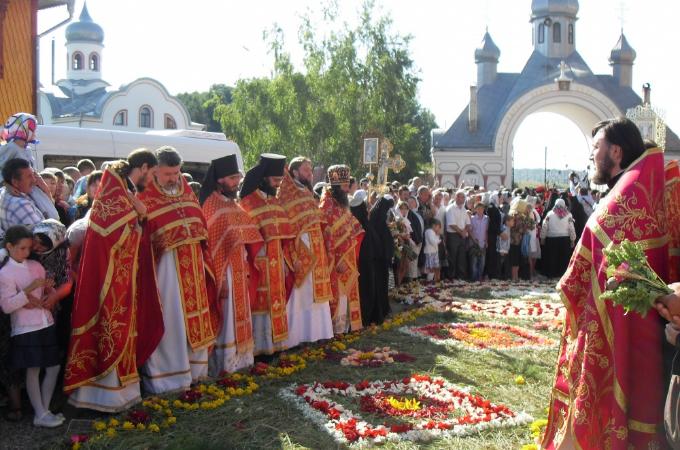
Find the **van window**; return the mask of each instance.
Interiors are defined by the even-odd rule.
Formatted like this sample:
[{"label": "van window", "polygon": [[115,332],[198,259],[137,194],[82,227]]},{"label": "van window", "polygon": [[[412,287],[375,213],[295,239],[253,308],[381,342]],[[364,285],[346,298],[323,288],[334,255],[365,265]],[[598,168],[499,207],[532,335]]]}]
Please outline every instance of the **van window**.
[{"label": "van window", "polygon": [[[116,160],[116,158],[111,157],[111,158],[88,156],[80,155],[76,156],[66,155],[44,155],[43,160],[43,168],[57,168],[61,169],[68,166],[75,166],[78,161],[85,158],[91,159],[97,168],[100,169],[102,162]],[[195,181],[202,182],[207,172],[209,164],[200,162],[190,162],[184,161],[182,168],[182,172],[187,172],[191,174]]]}]

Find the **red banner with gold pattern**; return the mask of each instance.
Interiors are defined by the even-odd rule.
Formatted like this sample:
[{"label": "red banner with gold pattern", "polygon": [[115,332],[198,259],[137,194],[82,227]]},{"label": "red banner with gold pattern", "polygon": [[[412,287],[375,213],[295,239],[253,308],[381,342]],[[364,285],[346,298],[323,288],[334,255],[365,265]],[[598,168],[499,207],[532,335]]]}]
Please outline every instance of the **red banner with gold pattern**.
[{"label": "red banner with gold pattern", "polygon": [[213,192],[203,205],[203,211],[206,219],[209,238],[208,240],[214,266],[218,292],[220,300],[226,297],[226,273],[228,266],[232,268],[232,298],[234,314],[233,321],[235,333],[236,351],[240,353],[252,351],[254,345],[251,315],[250,310],[250,299],[257,295],[257,276],[250,277],[255,274],[254,263],[255,256],[263,245],[263,240],[256,223],[238,204],[235,200],[229,199],[217,192]]},{"label": "red banner with gold pattern", "polygon": [[180,184],[177,194],[167,194],[154,180],[139,196],[147,208],[147,227],[151,234],[151,239],[156,262],[164,252],[175,251],[175,261],[189,345],[194,350],[208,346],[215,341],[221,326],[221,305],[217,297],[211,257],[207,243],[208,233],[202,210],[195,195],[184,178],[180,176]]},{"label": "red banner with gold pattern", "polygon": [[137,366],[143,364],[159,343],[164,331],[161,311],[151,261],[147,259],[148,264],[140,264],[142,257],[150,255],[149,240],[144,240],[137,214],[133,207],[125,181],[115,171],[107,170],[104,174],[92,207],[82,253],[79,278],[75,295],[71,320],[72,330],[65,373],[64,390],[68,392],[99,379],[115,370],[122,386],[138,380]]},{"label": "red banner with gold pattern", "polygon": [[664,393],[662,349],[662,324],[654,308],[644,318],[636,313],[624,314],[623,308],[600,298],[606,282],[603,249],[627,239],[643,243],[650,266],[665,280],[668,274],[668,243],[664,203],[663,152],[659,149],[649,149],[628,168],[588,221],[582,237],[574,252],[567,271],[557,285],[568,312],[562,339],[543,447],[550,449],[563,448],[604,449],[642,449],[666,447],[662,421]]},{"label": "red banner with gold pattern", "polygon": [[288,333],[286,306],[290,292],[286,278],[286,271],[284,254],[288,251],[285,247],[291,245],[295,236],[286,212],[282,209],[276,197],[267,197],[258,189],[240,200],[240,206],[258,223],[260,232],[265,240],[266,251],[264,256],[255,257],[255,265],[257,269],[259,282],[256,298],[251,298],[251,309],[253,313],[262,312],[269,314],[272,327],[272,342],[277,343],[287,339]]}]

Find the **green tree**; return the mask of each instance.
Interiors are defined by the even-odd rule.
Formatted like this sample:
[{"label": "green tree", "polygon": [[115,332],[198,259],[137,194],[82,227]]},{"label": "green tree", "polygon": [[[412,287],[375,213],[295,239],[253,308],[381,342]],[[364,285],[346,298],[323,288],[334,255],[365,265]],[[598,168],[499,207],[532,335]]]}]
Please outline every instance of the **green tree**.
[{"label": "green tree", "polygon": [[[399,176],[402,180],[412,176],[429,162],[430,130],[436,126],[433,115],[419,104],[417,97],[418,78],[409,49],[410,37],[393,32],[391,19],[387,16],[378,16],[373,1],[368,1],[363,5],[356,27],[346,25],[323,36],[315,26],[320,22],[307,13],[303,17],[298,39],[304,50],[304,73],[295,70],[285,49],[283,32],[276,25],[264,34],[274,58],[274,71],[271,77],[240,80],[232,92],[232,102],[219,104],[214,110],[214,117],[219,120],[223,131],[241,146],[246,166],[254,164],[261,152],[272,151],[291,156],[303,154],[322,164],[347,163],[358,173],[363,174],[368,168],[361,166],[361,135],[368,130],[377,129],[393,142],[395,151],[407,162],[407,167]],[[323,21],[328,27],[337,22],[337,4],[331,2],[322,9]]]},{"label": "green tree", "polygon": [[219,119],[215,119],[215,110],[219,105],[231,103],[233,88],[223,84],[215,84],[210,87],[209,92],[203,92],[181,93],[176,96],[186,107],[189,112],[192,121],[205,124],[207,131],[217,132],[222,131]]}]

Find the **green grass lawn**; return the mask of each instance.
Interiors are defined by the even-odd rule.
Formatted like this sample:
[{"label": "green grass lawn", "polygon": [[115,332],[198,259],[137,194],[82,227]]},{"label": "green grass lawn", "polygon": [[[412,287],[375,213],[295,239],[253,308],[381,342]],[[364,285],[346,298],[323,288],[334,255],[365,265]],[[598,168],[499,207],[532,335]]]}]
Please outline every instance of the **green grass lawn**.
[{"label": "green grass lawn", "polygon": [[[311,383],[315,381],[340,380],[354,383],[364,380],[378,380],[399,379],[414,373],[425,373],[442,377],[460,386],[470,386],[472,393],[481,395],[492,402],[505,404],[515,412],[524,411],[537,419],[545,417],[558,349],[503,352],[498,351],[474,352],[454,347],[433,344],[426,340],[404,334],[396,327],[386,331],[380,329],[375,333],[367,332],[347,347],[370,349],[376,346],[387,346],[416,357],[414,362],[389,364],[374,368],[342,366],[335,360],[308,361],[306,368],[290,376],[272,380],[257,380],[260,387],[253,395],[233,398],[217,409],[189,411],[175,410],[176,424],[157,433],[146,431],[118,431],[114,438],[102,437],[83,444],[81,448],[109,448],[113,449],[154,448],[188,449],[233,448],[308,448],[321,449],[342,448],[330,435],[309,421],[296,407],[279,396],[280,389],[292,384]],[[515,449],[532,442],[529,425],[476,432],[468,436],[434,440],[426,443],[389,443],[381,446],[390,449],[422,448],[432,449]],[[477,319],[453,313],[428,312],[407,325],[440,322],[456,322],[491,319]],[[62,447],[69,436],[59,436],[43,442],[43,447]],[[495,321],[531,328],[531,321],[506,319]],[[549,338],[560,339],[557,332],[540,332]],[[491,291],[482,288],[475,297],[485,297]],[[514,381],[521,374],[527,383],[519,385]],[[358,406],[345,399],[346,406]],[[401,307],[393,303],[396,310]]]}]

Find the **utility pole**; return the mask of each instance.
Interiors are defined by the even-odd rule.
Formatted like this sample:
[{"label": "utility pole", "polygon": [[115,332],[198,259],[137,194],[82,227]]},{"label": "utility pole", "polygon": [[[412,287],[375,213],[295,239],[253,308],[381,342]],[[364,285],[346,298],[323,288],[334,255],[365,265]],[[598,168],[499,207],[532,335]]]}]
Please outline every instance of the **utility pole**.
[{"label": "utility pole", "polygon": [[547,146],[545,146],[544,149],[544,185],[547,189]]}]

